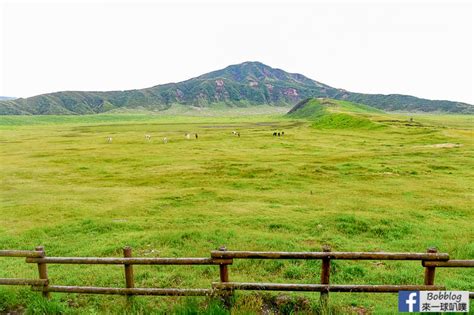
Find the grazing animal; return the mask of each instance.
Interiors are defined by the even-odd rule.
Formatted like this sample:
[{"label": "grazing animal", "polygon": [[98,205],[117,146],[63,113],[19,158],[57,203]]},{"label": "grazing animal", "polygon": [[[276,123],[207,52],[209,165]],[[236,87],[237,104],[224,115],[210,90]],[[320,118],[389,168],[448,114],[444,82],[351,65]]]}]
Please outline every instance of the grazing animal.
[{"label": "grazing animal", "polygon": [[238,131],[237,136],[240,137],[240,132],[239,133]]},{"label": "grazing animal", "polygon": [[112,143],[112,139],[113,141],[112,136],[111,138],[110,136],[106,138],[106,142],[108,143]]},{"label": "grazing animal", "polygon": [[275,132],[274,131],[273,136],[276,136],[277,134],[277,132]]},{"label": "grazing animal", "polygon": [[277,135],[278,135],[279,138],[280,136],[280,132],[279,131]]},{"label": "grazing animal", "polygon": [[195,138],[198,139],[198,135],[199,134],[195,133]]},{"label": "grazing animal", "polygon": [[169,138],[165,137],[164,136],[163,141],[164,144],[168,143],[168,139]]},{"label": "grazing animal", "polygon": [[232,131],[233,136],[234,135],[237,135],[237,132],[236,131]]},{"label": "grazing animal", "polygon": [[284,132],[282,130],[281,135],[284,136]]},{"label": "grazing animal", "polygon": [[151,135],[147,134],[145,134],[145,138],[147,141],[151,141]]}]

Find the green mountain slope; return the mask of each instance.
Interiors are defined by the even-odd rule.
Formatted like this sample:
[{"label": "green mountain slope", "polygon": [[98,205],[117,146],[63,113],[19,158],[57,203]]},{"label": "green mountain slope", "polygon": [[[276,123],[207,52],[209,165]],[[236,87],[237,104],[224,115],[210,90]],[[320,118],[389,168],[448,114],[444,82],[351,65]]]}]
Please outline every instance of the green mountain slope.
[{"label": "green mountain slope", "polygon": [[385,110],[422,111],[438,111],[458,113],[474,113],[474,106],[465,103],[446,101],[434,101],[403,95],[377,95],[354,93],[334,88],[301,75],[272,68],[259,62],[244,62],[182,82],[165,84],[143,89],[122,91],[96,92],[69,91],[45,94],[23,99],[0,101],[0,115],[34,114],[90,114],[101,113],[119,109],[135,109],[157,111],[168,109],[172,106],[178,104],[186,106],[201,107],[223,106],[232,107],[243,107],[260,105],[264,104],[272,106],[291,106],[309,97],[320,97],[344,100],[362,103]]},{"label": "green mountain slope", "polygon": [[367,118],[368,114],[380,113],[381,111],[366,105],[343,101],[324,98],[310,98],[300,102],[291,109],[287,114],[288,117],[293,118],[297,118],[311,120],[314,128],[335,129],[355,128],[372,129],[383,127],[381,125],[376,123]]}]

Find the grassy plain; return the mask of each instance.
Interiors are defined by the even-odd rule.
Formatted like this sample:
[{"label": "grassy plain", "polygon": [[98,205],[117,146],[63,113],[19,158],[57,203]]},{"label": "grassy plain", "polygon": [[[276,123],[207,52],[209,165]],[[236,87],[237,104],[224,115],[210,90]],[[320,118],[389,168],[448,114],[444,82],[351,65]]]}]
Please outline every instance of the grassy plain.
[{"label": "grassy plain", "polygon": [[[322,244],[330,244],[335,251],[424,251],[432,245],[458,259],[472,259],[474,255],[474,214],[473,209],[474,165],[473,116],[387,114],[375,112],[362,114],[380,128],[314,128],[313,122],[276,115],[260,115],[241,117],[214,117],[131,115],[0,117],[1,207],[0,243],[2,248],[29,249],[44,244],[48,255],[93,256],[120,256],[122,246],[131,245],[135,256],[154,257],[209,256],[209,251],[223,245],[232,250],[320,251]],[[0,291],[0,311],[22,303],[29,312],[112,313],[122,313],[125,309],[124,297],[55,295],[52,302],[45,303],[27,288],[2,287]],[[343,284],[388,284],[423,283],[423,270],[419,262],[361,262],[335,261],[331,282]],[[237,281],[273,281],[303,283],[319,283],[319,262],[307,261],[237,261],[230,268],[230,279]],[[207,287],[219,278],[217,267],[156,267],[136,266],[136,286]],[[49,273],[54,284],[123,286],[123,266],[95,266],[87,267],[50,265]],[[340,293],[329,296],[335,312],[354,312],[360,309],[376,313],[396,313],[397,294],[368,295]],[[196,310],[218,313],[219,309],[198,298],[137,297],[134,312],[190,312]],[[436,281],[452,289],[473,290],[474,274],[471,270],[444,269],[437,271]],[[0,277],[36,277],[36,266],[25,264],[22,259],[4,258],[0,260]],[[244,313],[261,311],[262,297],[240,294],[233,312]],[[198,132],[199,139],[185,140],[184,132]],[[298,294],[316,303],[319,294]],[[286,132],[284,137],[272,137],[273,130]],[[279,308],[289,310],[291,302],[285,301]],[[145,141],[143,134],[152,134],[152,142]],[[230,135],[234,129],[241,133],[241,138]],[[113,143],[106,144],[106,136],[113,136]],[[164,137],[171,139],[166,145],[160,140]],[[407,123],[409,117],[414,117],[414,123]]]}]

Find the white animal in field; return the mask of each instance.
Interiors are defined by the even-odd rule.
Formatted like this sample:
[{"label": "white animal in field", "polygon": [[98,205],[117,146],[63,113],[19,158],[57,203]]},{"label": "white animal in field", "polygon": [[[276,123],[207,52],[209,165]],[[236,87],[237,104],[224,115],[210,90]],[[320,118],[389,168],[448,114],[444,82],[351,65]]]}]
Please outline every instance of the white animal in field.
[{"label": "white animal in field", "polygon": [[237,135],[237,131],[232,131],[233,136],[234,135]]},{"label": "white animal in field", "polygon": [[151,135],[147,134],[145,134],[145,140],[150,141],[151,141]]},{"label": "white animal in field", "polygon": [[190,139],[191,138],[191,134],[190,133],[186,133],[185,135],[186,139]]},{"label": "white animal in field", "polygon": [[107,144],[108,143],[112,143],[112,139],[113,141],[112,137],[108,136],[106,139]]},{"label": "white animal in field", "polygon": [[169,138],[165,137],[164,136],[163,141],[164,144],[168,143],[168,139]]}]

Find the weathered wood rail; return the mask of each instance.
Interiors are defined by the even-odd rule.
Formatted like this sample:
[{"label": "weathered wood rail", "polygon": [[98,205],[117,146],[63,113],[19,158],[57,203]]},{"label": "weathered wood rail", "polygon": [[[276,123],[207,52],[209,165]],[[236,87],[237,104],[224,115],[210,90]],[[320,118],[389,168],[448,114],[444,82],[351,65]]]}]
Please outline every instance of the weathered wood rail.
[{"label": "weathered wood rail", "polygon": [[[33,291],[41,291],[44,297],[49,298],[51,292],[70,293],[97,294],[124,295],[130,298],[135,295],[172,296],[218,296],[222,298],[226,305],[230,305],[231,296],[235,290],[295,291],[319,292],[322,306],[327,307],[329,292],[370,293],[395,293],[402,290],[444,290],[444,286],[434,284],[436,268],[474,268],[474,260],[450,260],[448,253],[438,253],[436,249],[431,248],[425,253],[351,252],[332,252],[329,246],[324,246],[322,252],[227,251],[225,247],[210,252],[210,257],[200,258],[195,257],[185,258],[151,258],[133,257],[131,248],[126,246],[123,250],[124,257],[47,257],[43,247],[36,247],[34,251],[24,250],[0,250],[0,257],[21,257],[26,258],[26,263],[37,264],[39,279],[5,278],[0,278],[0,285],[30,285]],[[331,260],[384,260],[421,261],[424,272],[424,284],[394,285],[389,284],[379,285],[355,285],[331,284],[330,280]],[[229,265],[233,265],[234,259],[285,259],[322,260],[320,284],[257,283],[247,282],[233,282],[229,280]],[[133,265],[212,265],[219,266],[219,282],[211,282],[211,288],[143,288],[135,287]],[[70,264],[91,265],[95,264],[108,265],[124,265],[125,288],[108,287],[51,285],[48,275],[47,264],[58,264],[65,265]],[[470,298],[474,298],[474,292],[470,292]]]}]

